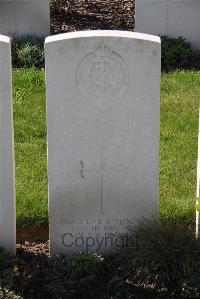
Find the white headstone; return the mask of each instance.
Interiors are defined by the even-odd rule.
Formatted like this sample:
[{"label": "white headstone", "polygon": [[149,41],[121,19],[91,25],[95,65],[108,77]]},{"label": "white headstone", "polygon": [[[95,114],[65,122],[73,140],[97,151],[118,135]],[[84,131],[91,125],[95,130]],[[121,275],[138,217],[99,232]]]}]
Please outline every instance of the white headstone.
[{"label": "white headstone", "polygon": [[50,33],[50,9],[49,0],[0,0],[0,34],[13,35],[19,36],[28,35],[48,36]]},{"label": "white headstone", "polygon": [[136,0],[136,19],[135,30],[138,32],[142,32],[150,34],[162,35],[166,35],[172,37],[177,37],[182,36],[194,46],[200,48],[200,36],[199,32],[200,24],[200,0]]},{"label": "white headstone", "polygon": [[134,225],[140,217],[157,217],[158,212],[159,172],[159,118],[160,104],[159,100],[160,88],[160,41],[159,37],[120,31],[91,31],[64,34],[47,38],[45,43],[46,61],[48,137],[49,212],[50,216],[50,240],[51,254],[84,251],[108,251],[119,245],[120,234],[127,234],[130,225]]},{"label": "white headstone", "polygon": [[13,142],[12,110],[12,95],[11,72],[11,51],[10,38],[0,35],[0,247],[4,247],[9,254],[14,255],[16,246],[16,231],[15,208],[15,194],[14,165]]}]

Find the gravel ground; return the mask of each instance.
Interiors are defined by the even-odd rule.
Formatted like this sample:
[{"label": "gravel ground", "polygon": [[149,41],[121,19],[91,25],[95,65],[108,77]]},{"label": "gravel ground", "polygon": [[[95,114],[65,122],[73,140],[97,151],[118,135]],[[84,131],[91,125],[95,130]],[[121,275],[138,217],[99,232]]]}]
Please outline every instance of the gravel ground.
[{"label": "gravel ground", "polygon": [[49,241],[48,241],[44,243],[37,242],[39,243],[26,241],[25,240],[24,244],[17,244],[17,256],[22,256],[22,253],[31,253],[35,255],[40,255],[44,254],[48,256],[49,256]]},{"label": "gravel ground", "polygon": [[72,0],[68,0],[64,6],[55,6],[51,7],[51,29],[52,33],[68,32],[72,31],[85,30],[93,30],[98,29],[113,30],[111,29],[120,30],[126,30],[133,31],[134,25],[134,15],[135,9],[134,0]]}]

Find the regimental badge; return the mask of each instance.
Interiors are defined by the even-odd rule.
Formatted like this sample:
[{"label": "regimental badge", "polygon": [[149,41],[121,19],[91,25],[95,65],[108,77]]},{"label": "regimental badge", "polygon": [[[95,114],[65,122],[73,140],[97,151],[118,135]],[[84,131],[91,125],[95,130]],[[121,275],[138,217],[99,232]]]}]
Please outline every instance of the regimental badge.
[{"label": "regimental badge", "polygon": [[128,68],[126,63],[122,57],[107,47],[104,42],[100,42],[97,46],[95,50],[84,57],[79,64],[76,71],[76,80],[78,88],[81,93],[86,96],[95,97],[120,97],[124,95],[128,88],[129,83]]}]

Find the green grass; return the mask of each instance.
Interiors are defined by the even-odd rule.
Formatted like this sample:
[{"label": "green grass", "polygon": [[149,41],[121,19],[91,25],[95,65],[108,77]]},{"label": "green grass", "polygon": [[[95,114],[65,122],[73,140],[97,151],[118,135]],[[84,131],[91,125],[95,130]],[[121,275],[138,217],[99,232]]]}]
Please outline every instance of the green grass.
[{"label": "green grass", "polygon": [[[160,213],[162,217],[179,217],[189,221],[194,221],[195,210],[196,176],[197,145],[198,125],[198,109],[200,93],[200,73],[194,72],[176,72],[168,74],[163,74],[161,82],[161,138],[160,161]],[[45,103],[45,80],[43,71],[29,70],[15,70],[13,73],[14,115],[16,159],[17,201],[17,220],[18,224],[44,224],[48,222],[47,185],[46,144],[46,126]]]},{"label": "green grass", "polygon": [[160,158],[160,194],[161,198],[160,205],[160,212],[162,217],[179,217],[189,221],[195,221],[195,209],[196,183],[197,153],[198,119],[198,112],[200,92],[200,72],[177,72],[169,74],[163,74],[161,84],[161,135]]},{"label": "green grass", "polygon": [[42,71],[30,70],[15,70],[13,73],[13,80],[14,86],[13,90],[14,100],[14,116],[15,138],[16,170],[16,187],[17,209],[17,223],[33,224],[38,224],[47,223],[48,219],[47,190],[47,170],[46,139],[46,128],[45,95],[45,85],[44,74]]}]

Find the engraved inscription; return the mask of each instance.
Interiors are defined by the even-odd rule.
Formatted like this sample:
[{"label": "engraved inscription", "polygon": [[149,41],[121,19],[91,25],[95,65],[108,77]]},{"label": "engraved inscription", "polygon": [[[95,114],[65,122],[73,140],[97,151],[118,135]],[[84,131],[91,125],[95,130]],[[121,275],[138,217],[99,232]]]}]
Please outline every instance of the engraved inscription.
[{"label": "engraved inscription", "polygon": [[97,97],[119,97],[124,95],[127,90],[129,83],[128,68],[125,62],[122,57],[107,47],[104,42],[99,43],[95,50],[84,57],[79,64],[76,71],[76,78],[77,86],[80,92],[86,96]]},{"label": "engraved inscription", "polygon": [[129,237],[128,232],[134,227],[135,223],[133,218],[104,218],[106,219],[98,218],[91,218],[89,219],[65,219],[65,224],[69,225],[68,230],[64,232],[61,236],[62,242],[63,247],[68,248],[80,248],[87,251],[93,249],[97,251],[109,248],[126,247],[130,241]]},{"label": "engraved inscription", "polygon": [[57,238],[60,239],[62,245],[64,249],[75,250],[73,249],[88,251],[93,250],[97,251],[108,250],[111,248],[114,250],[121,247],[126,248],[131,240],[129,237],[129,232],[135,227],[136,223],[134,217],[106,217],[102,217],[93,218],[95,217],[73,219],[63,214],[61,218],[57,219],[56,223],[60,225],[66,225],[62,232],[57,235]]}]

